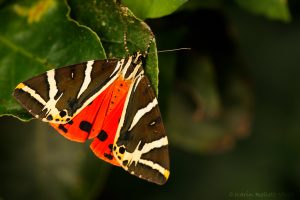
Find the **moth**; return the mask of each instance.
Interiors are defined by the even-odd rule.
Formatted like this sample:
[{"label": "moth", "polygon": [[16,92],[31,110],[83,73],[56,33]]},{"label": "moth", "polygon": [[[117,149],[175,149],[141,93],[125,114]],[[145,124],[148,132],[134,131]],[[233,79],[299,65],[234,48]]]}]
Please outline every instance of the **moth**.
[{"label": "moth", "polygon": [[96,156],[116,166],[120,166],[130,173],[138,177],[161,185],[166,182],[170,174],[169,167],[168,141],[162,120],[156,96],[149,80],[145,75],[143,67],[143,55],[139,52],[131,56],[121,59],[92,60],[82,63],[51,70],[18,84],[13,93],[16,100],[36,118],[48,123],[67,139],[78,142],[91,141],[90,147]]}]

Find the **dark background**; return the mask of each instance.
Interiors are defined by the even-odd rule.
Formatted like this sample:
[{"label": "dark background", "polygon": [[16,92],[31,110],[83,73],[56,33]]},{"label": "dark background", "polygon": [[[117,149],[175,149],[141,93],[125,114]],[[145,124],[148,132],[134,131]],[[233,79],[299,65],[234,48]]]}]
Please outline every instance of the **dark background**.
[{"label": "dark background", "polygon": [[[232,4],[226,5],[220,8],[206,9],[183,9],[170,16],[146,21],[152,29],[156,37],[159,50],[190,46],[191,51],[178,51],[167,53],[159,53],[160,73],[159,99],[170,142],[171,173],[169,181],[162,187],[138,179],[125,172],[120,168],[112,167],[96,159],[91,153],[86,146],[67,141],[44,124],[34,120],[26,124],[10,117],[1,117],[0,122],[1,129],[0,140],[0,199],[83,199],[170,199],[300,199],[300,95],[299,91],[300,59],[300,5],[295,1],[289,2],[292,18],[291,22],[281,22],[254,15]],[[81,173],[79,177],[72,176],[73,173]],[[219,102],[211,106],[206,102]],[[215,93],[207,93],[205,88]],[[202,81],[209,76],[208,81]]]}]

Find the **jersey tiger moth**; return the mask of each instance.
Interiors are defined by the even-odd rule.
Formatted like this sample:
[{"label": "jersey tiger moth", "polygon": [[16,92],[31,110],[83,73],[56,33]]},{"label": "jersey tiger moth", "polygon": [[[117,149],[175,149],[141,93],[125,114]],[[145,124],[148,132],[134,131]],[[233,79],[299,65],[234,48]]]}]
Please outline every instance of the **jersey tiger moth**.
[{"label": "jersey tiger moth", "polygon": [[120,166],[137,177],[159,184],[164,184],[169,176],[169,164],[168,141],[163,124],[156,96],[148,78],[144,75],[143,62],[143,57],[140,52],[126,58],[120,59],[93,60],[82,63],[51,70],[18,84],[14,91],[13,95],[21,105],[25,108],[36,118],[48,123],[62,135],[71,140],[84,143],[88,138],[92,140],[90,147],[96,156],[116,166]]}]

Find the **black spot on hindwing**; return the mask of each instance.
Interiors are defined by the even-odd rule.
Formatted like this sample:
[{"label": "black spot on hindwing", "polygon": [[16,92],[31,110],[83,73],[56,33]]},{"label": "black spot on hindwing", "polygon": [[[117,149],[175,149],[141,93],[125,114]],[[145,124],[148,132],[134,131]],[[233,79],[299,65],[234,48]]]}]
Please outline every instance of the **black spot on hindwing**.
[{"label": "black spot on hindwing", "polygon": [[103,142],[104,141],[108,138],[108,137],[107,133],[103,130],[101,130],[97,137],[99,140]]},{"label": "black spot on hindwing", "polygon": [[92,124],[90,122],[86,121],[81,121],[79,127],[82,131],[84,131],[88,133],[90,133],[92,126]]},{"label": "black spot on hindwing", "polygon": [[113,144],[109,144],[108,147],[110,150],[111,152],[113,148]]},{"label": "black spot on hindwing", "polygon": [[114,157],[110,154],[104,153],[104,157],[105,157],[110,160],[114,159],[112,158]]},{"label": "black spot on hindwing", "polygon": [[65,128],[64,125],[61,124],[57,127],[65,133],[69,132],[67,131],[69,130]]}]

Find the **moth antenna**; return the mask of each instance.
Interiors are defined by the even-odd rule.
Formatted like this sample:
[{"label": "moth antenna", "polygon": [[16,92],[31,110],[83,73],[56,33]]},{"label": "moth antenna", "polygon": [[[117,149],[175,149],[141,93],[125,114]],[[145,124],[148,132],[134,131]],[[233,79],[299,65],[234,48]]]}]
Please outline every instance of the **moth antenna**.
[{"label": "moth antenna", "polygon": [[124,47],[127,55],[129,55],[129,50],[127,44],[127,26],[126,29],[124,32],[123,39],[124,43]]},{"label": "moth antenna", "polygon": [[[123,37],[123,42],[125,53],[128,55],[126,56],[130,55],[128,46],[127,45],[127,32],[128,30],[127,23],[124,18],[122,14],[121,15],[121,19],[123,26],[124,30]],[[123,8],[121,5],[121,9],[123,10],[124,13],[125,11],[125,16],[127,16],[127,11],[129,10],[125,9],[122,9]],[[119,0],[117,0],[116,4],[117,3],[121,3],[121,1]]]},{"label": "moth antenna", "polygon": [[[175,51],[186,50],[191,50],[191,48],[178,48],[174,49],[166,50],[161,50],[157,51],[157,53],[171,52]],[[151,54],[156,53],[156,52],[151,52],[149,53],[146,54]]]},{"label": "moth antenna", "polygon": [[187,48],[183,47],[184,48],[179,48],[167,50],[161,50],[157,51],[157,53],[170,52],[184,50],[191,50],[191,48]]}]

